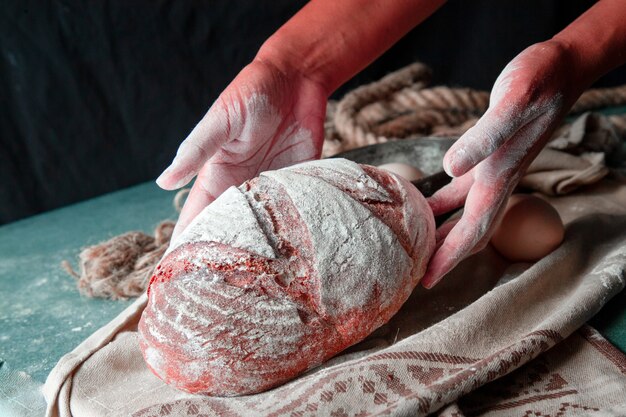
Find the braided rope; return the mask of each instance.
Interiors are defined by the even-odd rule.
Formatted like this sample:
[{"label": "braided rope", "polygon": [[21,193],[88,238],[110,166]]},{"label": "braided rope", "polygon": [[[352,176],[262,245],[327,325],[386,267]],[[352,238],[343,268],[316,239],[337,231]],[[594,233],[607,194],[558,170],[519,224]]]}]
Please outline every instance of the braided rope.
[{"label": "braided rope", "polygon": [[[330,102],[325,126],[326,138],[324,157],[348,149],[410,137],[423,136],[458,136],[474,125],[489,106],[489,92],[463,88],[452,88],[441,86],[427,88],[432,73],[428,67],[421,63],[415,63],[388,75],[380,80],[360,87],[350,92],[338,103]],[[617,106],[626,104],[626,85],[614,88],[592,89],[585,91],[571,109],[570,114],[574,114],[605,107]],[[619,132],[626,132],[626,116],[609,116],[609,119]]]},{"label": "braided rope", "polygon": [[570,111],[570,114],[574,114],[605,107],[613,107],[626,104],[626,85],[622,85],[614,88],[605,88],[591,89],[584,92],[574,105]]},{"label": "braided rope", "polygon": [[[124,299],[138,296],[144,292],[155,267],[166,251],[168,247],[175,225],[172,221],[164,220],[155,227],[154,236],[138,231],[132,231],[114,237],[108,240],[83,249],[79,256],[79,267],[77,272],[68,261],[63,260],[60,266],[77,280],[79,290],[84,296],[117,299]],[[177,192],[173,202],[175,209],[180,212],[189,192],[189,188],[184,188]]]},{"label": "braided rope", "polygon": [[[408,87],[415,86],[419,88],[425,87],[430,79],[431,72],[428,67],[420,63],[416,63],[388,75],[380,80],[357,88],[348,94],[339,102],[334,118],[334,123],[341,138],[350,138],[357,147],[386,141],[386,138],[376,136],[363,127],[366,123],[357,123],[355,117],[366,105],[384,100],[396,92]],[[379,116],[388,112],[380,111]]]}]

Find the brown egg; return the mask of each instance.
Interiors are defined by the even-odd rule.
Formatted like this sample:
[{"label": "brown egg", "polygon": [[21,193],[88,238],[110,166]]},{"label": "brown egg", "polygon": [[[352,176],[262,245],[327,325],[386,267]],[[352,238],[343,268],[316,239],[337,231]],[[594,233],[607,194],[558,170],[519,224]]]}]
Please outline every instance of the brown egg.
[{"label": "brown egg", "polygon": [[503,255],[510,260],[516,262],[522,261],[533,262],[547,255],[559,246],[563,240],[564,234],[564,225],[557,211],[543,199],[530,195],[516,194],[510,198],[501,221],[491,239],[492,245]]},{"label": "brown egg", "polygon": [[406,179],[410,181],[414,181],[422,178],[424,175],[420,170],[410,165],[402,163],[396,162],[383,164],[378,166],[378,168],[386,170],[393,173],[401,176]]}]

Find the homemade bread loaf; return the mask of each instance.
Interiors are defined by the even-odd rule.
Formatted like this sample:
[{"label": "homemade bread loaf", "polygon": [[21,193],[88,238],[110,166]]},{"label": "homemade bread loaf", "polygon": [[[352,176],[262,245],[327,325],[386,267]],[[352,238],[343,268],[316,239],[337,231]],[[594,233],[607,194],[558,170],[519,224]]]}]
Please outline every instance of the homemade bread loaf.
[{"label": "homemade bread loaf", "polygon": [[391,318],[406,300],[422,276],[435,245],[433,215],[424,198],[411,183],[391,173],[369,166],[362,166],[344,159],[328,159],[300,164],[284,169],[266,172],[238,187],[231,187],[203,211],[174,242],[158,266],[149,286],[149,301],[139,324],[140,343],[146,362],[155,374],[166,382],[188,392],[224,396],[256,393],[285,382],[332,357],[344,349],[360,341]]}]

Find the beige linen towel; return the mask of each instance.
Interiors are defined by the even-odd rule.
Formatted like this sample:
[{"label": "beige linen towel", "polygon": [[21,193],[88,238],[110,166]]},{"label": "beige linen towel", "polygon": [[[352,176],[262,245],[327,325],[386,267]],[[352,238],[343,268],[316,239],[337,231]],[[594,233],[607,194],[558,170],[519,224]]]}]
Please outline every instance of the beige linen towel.
[{"label": "beige linen towel", "polygon": [[605,163],[606,156],[620,160],[623,140],[619,135],[605,116],[594,113],[585,113],[579,117],[570,125],[564,126],[554,137],[531,164],[519,184],[547,195],[560,195],[567,194],[583,186],[596,183],[610,172]]},{"label": "beige linen towel", "polygon": [[588,326],[584,326],[562,342],[519,369],[463,397],[456,403],[446,407],[438,413],[440,417],[482,416],[539,416],[548,417],[580,415],[603,416],[626,416],[626,406],[624,398],[624,385],[626,377],[626,356],[609,343],[596,331]]},{"label": "beige linen towel", "polygon": [[[553,410],[586,407],[606,413],[626,413],[626,380],[621,353],[614,351],[608,355],[590,346],[608,344],[590,330],[576,331],[625,285],[626,253],[626,207],[624,185],[603,181],[600,191],[569,195],[570,204],[558,208],[568,221],[565,241],[557,250],[534,264],[509,264],[490,247],[460,264],[440,285],[429,291],[418,288],[396,316],[367,339],[318,368],[289,383],[264,393],[236,398],[219,398],[185,394],[164,384],[145,367],[137,342],[136,326],[146,301],[144,295],[119,316],[61,359],[49,376],[44,389],[48,405],[47,416],[326,416],[425,415],[439,410],[444,415],[507,415],[512,410],[523,416],[527,410],[549,413]],[[498,392],[503,387],[510,387],[510,393]],[[536,376],[535,367],[544,370]]]}]

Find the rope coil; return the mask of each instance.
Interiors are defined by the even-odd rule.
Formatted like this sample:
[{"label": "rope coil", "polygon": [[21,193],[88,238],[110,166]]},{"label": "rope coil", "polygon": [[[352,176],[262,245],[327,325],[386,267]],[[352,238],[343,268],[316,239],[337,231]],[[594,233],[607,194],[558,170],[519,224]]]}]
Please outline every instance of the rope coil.
[{"label": "rope coil", "polygon": [[[327,111],[326,132],[326,141],[323,157],[358,147],[411,137],[430,136],[459,136],[472,127],[485,112],[489,104],[489,92],[463,88],[452,88],[443,86],[427,87],[432,74],[429,68],[421,63],[415,63],[386,76],[378,81],[357,88],[349,93],[337,103],[330,104]],[[613,88],[591,89],[583,93],[571,109],[570,115],[605,107],[613,107],[626,104],[626,85]],[[608,117],[619,133],[626,132],[626,117],[618,115]]]}]

